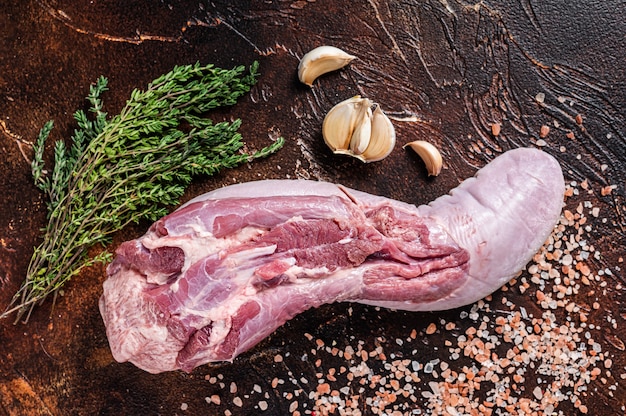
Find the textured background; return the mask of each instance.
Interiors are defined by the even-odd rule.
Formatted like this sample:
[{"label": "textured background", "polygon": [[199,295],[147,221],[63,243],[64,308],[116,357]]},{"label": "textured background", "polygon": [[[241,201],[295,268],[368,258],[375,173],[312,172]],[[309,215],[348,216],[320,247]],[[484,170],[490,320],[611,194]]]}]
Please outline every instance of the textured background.
[{"label": "textured background", "polygon": [[[347,304],[328,305],[300,315],[232,364],[202,366],[189,375],[181,372],[153,375],[112,360],[97,306],[105,269],[94,267],[71,281],[52,311],[50,301],[37,309],[27,325],[0,322],[0,415],[45,414],[255,414],[266,408],[266,414],[326,414],[334,402],[354,413],[461,414],[493,401],[493,414],[545,409],[551,397],[561,413],[623,414],[626,401],[625,321],[623,255],[626,207],[624,198],[626,80],[626,5],[623,0],[565,2],[561,0],[443,1],[153,1],[5,1],[0,6],[0,308],[4,308],[21,282],[45,221],[44,199],[30,181],[31,143],[46,120],[56,120],[51,139],[69,138],[73,129],[72,113],[83,106],[88,87],[100,74],[109,78],[110,91],[103,97],[109,115],[118,112],[130,93],[176,65],[199,61],[225,67],[260,61],[261,78],[251,93],[232,108],[213,114],[214,119],[243,118],[242,132],[249,148],[260,148],[281,134],[287,145],[273,157],[194,182],[184,199],[225,184],[263,178],[305,178],[326,180],[416,204],[426,203],[451,189],[502,151],[520,146],[540,146],[559,160],[573,194],[565,203],[572,217],[563,221],[562,235],[570,239],[576,275],[566,281],[563,260],[549,259],[561,274],[557,281],[531,269],[486,303],[439,313],[405,313]],[[386,160],[368,165],[332,155],[324,146],[320,130],[324,115],[334,104],[357,93],[375,100],[393,118],[398,138],[397,149]],[[323,43],[338,46],[360,58],[344,70],[322,77],[311,90],[297,82],[296,69],[300,56]],[[428,178],[421,160],[400,146],[417,139],[430,140],[442,150],[445,167],[439,178]],[[491,382],[479,342],[463,349],[463,340],[495,341],[492,353],[522,357],[518,366],[495,360],[504,370]],[[522,329],[538,327],[536,344],[525,346],[505,334],[521,316]],[[113,246],[144,233],[149,224],[141,224],[117,234]],[[567,362],[559,361],[559,334],[575,340]],[[454,375],[476,372],[483,381],[477,390]],[[563,367],[579,385],[557,388]],[[550,127],[550,133],[539,142],[542,125]],[[491,134],[494,122],[502,125],[499,136]],[[458,387],[460,402],[446,394]],[[419,380],[400,373],[409,367]],[[513,374],[524,375],[515,384]]]}]

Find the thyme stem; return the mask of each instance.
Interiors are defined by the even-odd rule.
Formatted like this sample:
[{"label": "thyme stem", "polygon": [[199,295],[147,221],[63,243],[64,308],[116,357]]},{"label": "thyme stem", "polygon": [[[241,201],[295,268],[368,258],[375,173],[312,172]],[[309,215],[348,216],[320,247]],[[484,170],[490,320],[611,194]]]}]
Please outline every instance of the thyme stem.
[{"label": "thyme stem", "polygon": [[232,105],[256,83],[258,65],[255,61],[246,75],[243,65],[227,70],[201,64],[178,66],[150,83],[145,91],[134,90],[120,114],[108,120],[100,96],[107,88],[107,79],[101,76],[91,88],[87,97],[92,118],[79,109],[74,115],[79,127],[74,131],[70,147],[60,140],[55,143],[54,164],[50,173],[45,169],[43,157],[45,142],[53,127],[51,120],[44,125],[34,145],[32,169],[34,183],[47,195],[48,221],[41,244],[34,249],[24,282],[0,318],[15,314],[15,322],[28,321],[35,306],[52,294],[57,295],[60,288],[83,269],[99,262],[108,262],[113,255],[105,250],[94,257],[87,256],[88,249],[97,244],[105,245],[110,242],[111,235],[131,223],[146,219],[154,221],[167,213],[167,207],[176,205],[194,176],[215,174],[220,170],[272,154],[284,144],[282,138],[255,153],[243,153],[242,136],[237,132],[241,121],[214,123],[205,116],[206,112],[220,106]]}]

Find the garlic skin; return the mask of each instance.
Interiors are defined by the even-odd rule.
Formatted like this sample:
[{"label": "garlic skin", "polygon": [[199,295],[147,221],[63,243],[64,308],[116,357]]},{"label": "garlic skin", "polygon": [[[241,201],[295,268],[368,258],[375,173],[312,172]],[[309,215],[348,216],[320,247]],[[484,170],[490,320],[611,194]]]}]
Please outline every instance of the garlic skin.
[{"label": "garlic skin", "polygon": [[402,148],[409,146],[416,152],[425,163],[429,176],[436,176],[440,174],[443,164],[443,160],[439,150],[429,142],[417,140],[406,144]]},{"label": "garlic skin", "polygon": [[380,161],[390,154],[395,145],[396,139],[395,130],[390,120],[377,104],[366,98],[355,96],[334,106],[325,117],[322,127],[322,131],[325,143],[335,154],[342,154],[351,156],[366,162]]},{"label": "garlic skin", "polygon": [[341,68],[349,64],[353,60],[357,58],[340,49],[332,46],[321,46],[312,50],[303,56],[298,66],[298,77],[301,82],[311,87],[313,83],[319,76],[324,74]]}]

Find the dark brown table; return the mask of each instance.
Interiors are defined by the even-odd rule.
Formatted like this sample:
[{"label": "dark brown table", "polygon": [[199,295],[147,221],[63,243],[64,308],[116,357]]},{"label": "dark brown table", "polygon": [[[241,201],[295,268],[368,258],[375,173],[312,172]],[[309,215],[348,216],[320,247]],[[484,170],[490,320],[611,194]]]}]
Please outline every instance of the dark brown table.
[{"label": "dark brown table", "polygon": [[[354,304],[328,305],[298,316],[235,362],[203,366],[188,374],[180,372],[152,375],[112,359],[97,305],[105,268],[94,266],[66,285],[53,310],[49,301],[36,309],[27,325],[0,321],[0,415],[313,414],[514,414],[548,413],[613,415],[626,413],[626,382],[624,285],[626,122],[626,11],[622,0],[465,2],[446,0],[404,2],[384,1],[164,1],[150,2],[42,0],[24,1],[6,0],[0,7],[0,196],[0,308],[7,304],[22,280],[45,219],[45,201],[30,179],[31,146],[42,124],[54,118],[53,139],[69,138],[74,128],[72,113],[83,106],[88,87],[100,74],[109,78],[110,91],[104,96],[107,112],[115,115],[134,88],[140,88],[175,65],[199,61],[225,67],[260,61],[261,78],[251,93],[233,107],[213,114],[216,119],[242,118],[244,137],[250,148],[260,148],[279,135],[287,139],[284,149],[270,158],[194,181],[183,200],[225,184],[263,178],[301,178],[327,180],[418,205],[445,193],[504,150],[523,146],[540,147],[560,160],[570,191],[557,240],[530,264],[527,272],[485,301],[452,311],[427,313],[397,312]],[[322,117],[335,103],[359,93],[377,101],[392,118],[398,135],[397,148],[386,160],[370,164],[332,155],[321,138]],[[320,78],[312,89],[296,81],[298,58],[314,47],[326,44],[340,47],[359,57],[347,69]],[[445,159],[441,176],[428,178],[422,161],[400,145],[417,139],[437,144]],[[142,223],[117,234],[110,250],[122,241],[142,235],[150,224]]]}]

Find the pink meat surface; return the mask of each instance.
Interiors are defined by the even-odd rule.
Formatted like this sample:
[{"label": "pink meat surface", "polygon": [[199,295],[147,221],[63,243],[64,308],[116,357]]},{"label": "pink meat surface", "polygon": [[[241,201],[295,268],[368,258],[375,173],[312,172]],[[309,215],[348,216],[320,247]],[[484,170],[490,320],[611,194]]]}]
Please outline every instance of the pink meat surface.
[{"label": "pink meat surface", "polygon": [[297,314],[329,302],[348,301],[412,311],[430,311],[454,308],[472,303],[495,291],[517,274],[543,245],[561,214],[565,181],[556,159],[537,149],[516,149],[502,154],[447,195],[420,207],[323,182],[295,180],[269,180],[233,185],[199,196],[155,223],[143,237],[121,244],[110,267],[99,304],[113,356],[120,362],[128,361],[151,373],[180,369],[187,371],[208,362],[233,360],[237,355],[249,349]]}]

